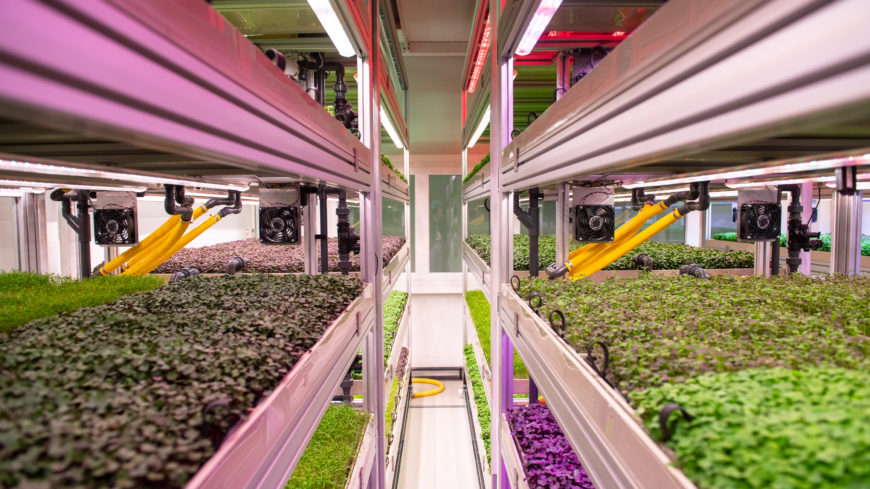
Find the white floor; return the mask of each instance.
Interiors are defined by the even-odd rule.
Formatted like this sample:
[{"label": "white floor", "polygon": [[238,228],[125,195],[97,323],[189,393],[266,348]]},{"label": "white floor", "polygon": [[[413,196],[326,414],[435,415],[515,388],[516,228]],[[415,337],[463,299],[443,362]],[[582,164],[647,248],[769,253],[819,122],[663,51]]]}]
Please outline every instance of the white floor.
[{"label": "white floor", "polygon": [[[474,463],[471,434],[461,380],[446,380],[444,392],[433,396],[412,399],[410,409],[400,470],[399,489],[474,489],[478,488],[478,477]],[[430,386],[417,384],[414,390],[427,390]]]},{"label": "white floor", "polygon": [[464,301],[462,294],[419,294],[415,292],[411,299],[411,359],[412,367],[458,367],[464,365],[463,350],[463,328],[464,318],[463,307]]},{"label": "white floor", "polygon": [[[433,396],[411,399],[399,478],[399,489],[478,489],[478,478],[473,452],[471,431],[461,380],[446,380],[444,392]],[[463,347],[464,300],[461,294],[415,294],[411,298],[411,367],[459,367],[464,364]],[[424,384],[414,384],[415,391],[428,390],[431,386]]]}]

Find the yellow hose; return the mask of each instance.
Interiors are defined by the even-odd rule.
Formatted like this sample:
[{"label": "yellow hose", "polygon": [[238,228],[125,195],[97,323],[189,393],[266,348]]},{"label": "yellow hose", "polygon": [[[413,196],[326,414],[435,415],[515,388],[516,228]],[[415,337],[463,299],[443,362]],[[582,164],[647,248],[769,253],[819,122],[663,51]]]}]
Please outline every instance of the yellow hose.
[{"label": "yellow hose", "polygon": [[[132,257],[125,263],[123,269],[126,270],[133,268],[137,264],[150,261],[158,257],[155,253],[158,248],[165,242],[162,240],[167,238],[166,233],[152,246],[147,250]],[[194,209],[190,223],[194,222],[208,210],[207,206],[203,205]],[[180,219],[180,214],[177,218]]]},{"label": "yellow hose", "polygon": [[658,220],[649,227],[641,231],[631,238],[622,243],[614,249],[610,250],[605,254],[586,265],[576,274],[572,274],[571,279],[577,279],[586,278],[599,271],[634,248],[681,218],[682,216],[678,209]]},{"label": "yellow hose", "polygon": [[125,269],[122,275],[143,275],[142,271],[157,258],[161,256],[172,247],[172,245],[182,237],[190,222],[182,219],[170,233],[158,244],[151,248],[144,259],[137,260],[137,262]]},{"label": "yellow hose", "polygon": [[144,275],[151,272],[155,268],[164,262],[184,247],[210,227],[215,224],[221,219],[219,215],[215,215],[200,224],[194,229],[179,239],[167,250],[161,255],[157,257],[144,266],[143,270],[139,275]]},{"label": "yellow hose", "polygon": [[100,267],[99,272],[102,275],[108,275],[114,270],[133,257],[142,252],[154,244],[160,241],[163,236],[177,225],[180,219],[180,215],[172,216],[159,227],[136,245],[127,250],[107,263]]},{"label": "yellow hose", "polygon": [[441,393],[445,388],[443,383],[439,381],[434,379],[424,378],[412,378],[411,381],[413,383],[424,383],[431,384],[437,386],[437,388],[426,391],[412,394],[412,398],[431,396]]},{"label": "yellow hose", "polygon": [[565,264],[571,274],[577,273],[584,263],[588,263],[602,256],[607,250],[615,248],[637,233],[637,232],[648,219],[657,215],[667,208],[663,202],[654,205],[647,204],[631,219],[618,228],[614,234],[614,241],[607,243],[591,243],[576,250],[569,255],[569,261]]}]

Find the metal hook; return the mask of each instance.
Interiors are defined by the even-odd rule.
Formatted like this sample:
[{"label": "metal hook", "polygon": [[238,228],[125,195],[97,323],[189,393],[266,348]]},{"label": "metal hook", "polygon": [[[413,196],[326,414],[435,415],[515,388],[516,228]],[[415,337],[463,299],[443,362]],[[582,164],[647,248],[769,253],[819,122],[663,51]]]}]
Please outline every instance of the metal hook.
[{"label": "metal hook", "polygon": [[667,441],[671,439],[672,434],[667,423],[670,416],[673,412],[678,411],[681,413],[686,421],[692,421],[693,417],[680,405],[675,403],[667,403],[662,409],[659,415],[659,426],[662,433],[662,437],[663,441]]},{"label": "metal hook", "polygon": [[[566,320],[564,314],[559,310],[554,310],[550,312],[550,313],[548,318],[552,329],[558,334],[560,338],[565,339],[565,332]],[[554,321],[554,314],[560,319],[558,327]]]},{"label": "metal hook", "polygon": [[[595,341],[587,345],[587,361],[596,373],[606,380],[606,374],[609,367],[609,350],[607,344],[601,341]],[[596,346],[600,346],[603,352],[603,366],[599,369],[597,365],[597,358],[593,355],[594,347]]]},{"label": "metal hook", "polygon": [[[529,305],[538,316],[540,316],[539,308],[543,305],[543,301],[542,294],[536,291],[530,294],[528,301]],[[537,301],[533,301],[537,297]],[[538,304],[535,306],[535,302]]]},{"label": "metal hook", "polygon": [[510,280],[510,283],[515,292],[519,293],[520,285],[521,287],[521,282],[520,278],[516,275],[513,275]]}]

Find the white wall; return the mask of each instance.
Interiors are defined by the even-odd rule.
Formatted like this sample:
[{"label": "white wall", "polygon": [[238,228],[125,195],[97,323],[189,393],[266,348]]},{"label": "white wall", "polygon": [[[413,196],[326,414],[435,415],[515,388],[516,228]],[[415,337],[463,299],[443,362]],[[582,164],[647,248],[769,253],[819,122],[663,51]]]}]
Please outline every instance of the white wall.
[{"label": "white wall", "polygon": [[14,198],[10,197],[0,197],[0,271],[7,271],[18,270],[19,266],[17,250],[17,231],[15,225],[15,213]]}]

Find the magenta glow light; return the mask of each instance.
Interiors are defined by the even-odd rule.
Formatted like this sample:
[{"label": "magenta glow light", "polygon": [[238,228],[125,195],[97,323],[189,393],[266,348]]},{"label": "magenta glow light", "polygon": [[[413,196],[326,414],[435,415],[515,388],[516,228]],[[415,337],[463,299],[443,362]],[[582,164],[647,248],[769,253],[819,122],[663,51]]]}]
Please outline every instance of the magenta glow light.
[{"label": "magenta glow light", "polygon": [[516,50],[516,55],[526,55],[530,53],[562,2],[562,0],[543,0],[534,15]]}]

